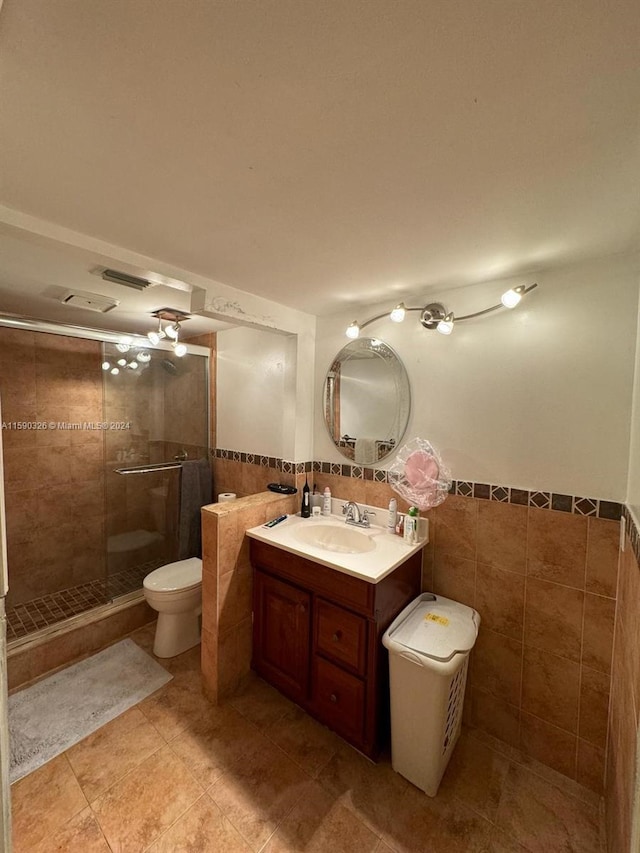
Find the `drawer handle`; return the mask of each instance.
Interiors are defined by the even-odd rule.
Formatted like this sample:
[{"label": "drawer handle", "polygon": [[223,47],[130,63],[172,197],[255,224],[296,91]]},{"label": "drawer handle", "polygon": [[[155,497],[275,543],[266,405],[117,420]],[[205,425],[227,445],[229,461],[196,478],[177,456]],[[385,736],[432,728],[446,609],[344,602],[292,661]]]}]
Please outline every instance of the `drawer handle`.
[{"label": "drawer handle", "polygon": [[334,693],[333,692],[330,696],[330,701],[335,704],[336,703],[338,702],[338,698],[336,694]]},{"label": "drawer handle", "polygon": [[342,632],[339,630],[333,634],[332,639],[334,643],[339,643],[342,637]]}]

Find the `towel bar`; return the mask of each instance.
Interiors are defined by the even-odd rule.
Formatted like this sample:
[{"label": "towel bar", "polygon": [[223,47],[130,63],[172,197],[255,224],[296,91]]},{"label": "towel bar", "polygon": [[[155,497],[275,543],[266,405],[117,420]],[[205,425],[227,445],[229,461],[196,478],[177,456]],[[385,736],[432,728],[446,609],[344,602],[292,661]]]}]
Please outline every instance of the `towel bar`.
[{"label": "towel bar", "polygon": [[137,474],[145,474],[160,471],[181,469],[181,464],[171,463],[166,464],[149,465],[115,469],[114,472],[122,475]]}]

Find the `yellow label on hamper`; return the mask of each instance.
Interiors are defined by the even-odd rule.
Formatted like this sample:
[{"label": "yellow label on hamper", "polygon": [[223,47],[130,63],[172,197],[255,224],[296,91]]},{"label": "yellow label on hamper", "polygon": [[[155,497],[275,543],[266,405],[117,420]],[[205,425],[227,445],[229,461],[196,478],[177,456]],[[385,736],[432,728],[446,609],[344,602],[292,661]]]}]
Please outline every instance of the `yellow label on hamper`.
[{"label": "yellow label on hamper", "polygon": [[424,616],[425,620],[436,622],[446,627],[449,623],[449,618],[433,613],[429,613]]}]

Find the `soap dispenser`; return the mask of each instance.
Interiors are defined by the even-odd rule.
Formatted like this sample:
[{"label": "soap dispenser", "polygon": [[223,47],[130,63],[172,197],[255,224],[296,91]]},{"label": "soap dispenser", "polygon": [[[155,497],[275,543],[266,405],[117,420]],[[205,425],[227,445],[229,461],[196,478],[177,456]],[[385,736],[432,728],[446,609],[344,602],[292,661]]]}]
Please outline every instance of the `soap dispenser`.
[{"label": "soap dispenser", "polygon": [[301,514],[300,512],[302,518],[309,518],[311,514],[310,503],[310,491],[307,476],[305,476],[305,484],[302,491],[302,495]]}]

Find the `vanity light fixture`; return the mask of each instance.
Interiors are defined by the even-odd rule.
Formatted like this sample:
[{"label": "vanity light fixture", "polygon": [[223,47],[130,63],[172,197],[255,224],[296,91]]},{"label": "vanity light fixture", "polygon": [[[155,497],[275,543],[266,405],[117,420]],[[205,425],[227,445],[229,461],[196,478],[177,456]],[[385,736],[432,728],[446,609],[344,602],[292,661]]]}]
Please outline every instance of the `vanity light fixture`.
[{"label": "vanity light fixture", "polygon": [[370,324],[387,316],[393,322],[399,323],[404,320],[407,312],[420,312],[419,319],[424,329],[435,330],[444,335],[450,335],[456,323],[475,318],[503,308],[511,309],[517,306],[524,295],[530,292],[537,287],[537,283],[528,286],[522,285],[509,289],[502,295],[500,303],[491,306],[485,309],[467,315],[455,316],[453,312],[449,311],[440,303],[430,303],[423,307],[406,307],[401,301],[391,312],[377,315],[360,324],[355,320],[346,328],[346,336],[352,339],[358,338],[361,330]]}]

